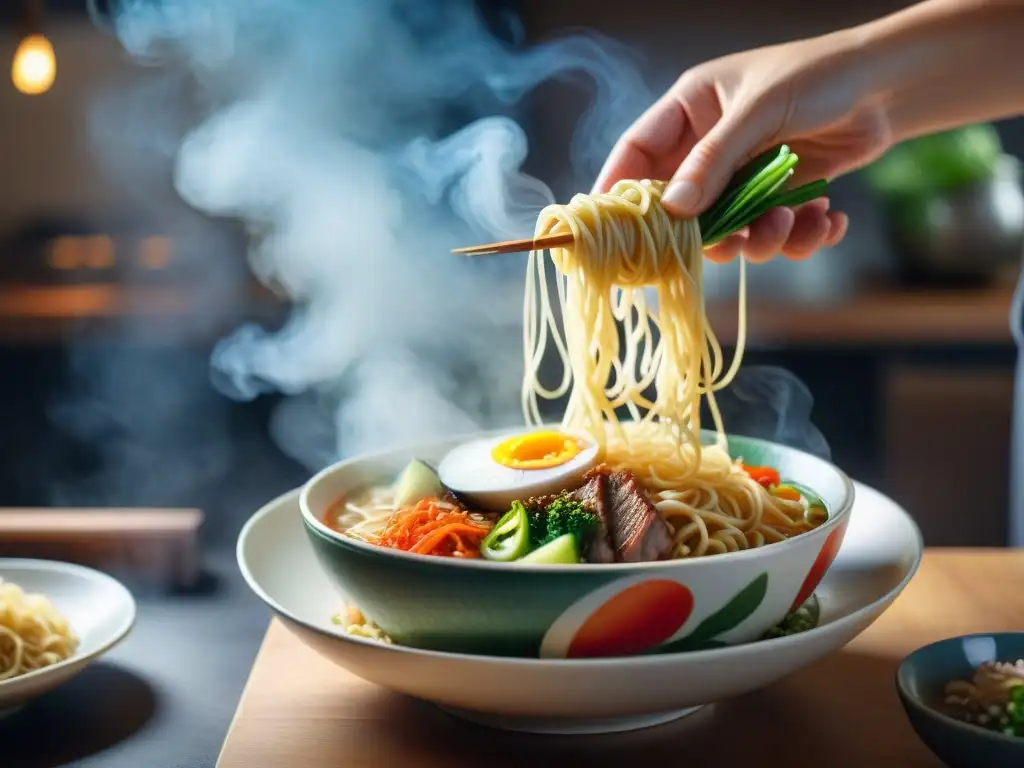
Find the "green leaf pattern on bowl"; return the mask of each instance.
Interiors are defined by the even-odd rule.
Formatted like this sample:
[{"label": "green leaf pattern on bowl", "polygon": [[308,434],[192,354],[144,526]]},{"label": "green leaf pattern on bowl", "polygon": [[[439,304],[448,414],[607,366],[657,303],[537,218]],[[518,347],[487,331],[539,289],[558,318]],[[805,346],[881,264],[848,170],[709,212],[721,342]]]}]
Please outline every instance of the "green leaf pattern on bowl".
[{"label": "green leaf pattern on bowl", "polygon": [[738,626],[751,615],[759,607],[767,593],[768,585],[768,573],[762,573],[733,597],[726,605],[700,623],[689,635],[657,647],[652,651],[660,653],[667,653],[721,647],[728,644],[716,639],[720,635]]}]

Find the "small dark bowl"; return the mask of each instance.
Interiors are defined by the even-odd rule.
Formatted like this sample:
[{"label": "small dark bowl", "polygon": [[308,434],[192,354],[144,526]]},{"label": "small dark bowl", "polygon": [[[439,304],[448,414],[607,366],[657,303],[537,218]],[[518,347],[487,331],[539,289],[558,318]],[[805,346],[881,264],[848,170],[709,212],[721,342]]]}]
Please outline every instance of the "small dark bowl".
[{"label": "small dark bowl", "polygon": [[897,669],[896,684],[900,698],[912,726],[925,744],[951,768],[973,768],[979,766],[1024,766],[1024,739],[995,732],[956,719],[943,713],[944,688],[949,681],[971,678],[976,667],[986,661],[1014,661],[1024,657],[1024,632],[992,633],[948,638],[920,648],[905,658]]}]

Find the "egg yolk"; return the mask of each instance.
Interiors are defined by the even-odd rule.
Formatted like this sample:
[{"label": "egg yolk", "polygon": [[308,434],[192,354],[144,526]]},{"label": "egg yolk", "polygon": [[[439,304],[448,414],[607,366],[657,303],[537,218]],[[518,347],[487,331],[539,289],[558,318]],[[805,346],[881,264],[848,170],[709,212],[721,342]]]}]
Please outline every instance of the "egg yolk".
[{"label": "egg yolk", "polygon": [[541,469],[559,466],[571,460],[581,452],[581,445],[576,439],[556,431],[542,431],[510,438],[498,444],[492,451],[492,458],[503,466],[514,469]]}]

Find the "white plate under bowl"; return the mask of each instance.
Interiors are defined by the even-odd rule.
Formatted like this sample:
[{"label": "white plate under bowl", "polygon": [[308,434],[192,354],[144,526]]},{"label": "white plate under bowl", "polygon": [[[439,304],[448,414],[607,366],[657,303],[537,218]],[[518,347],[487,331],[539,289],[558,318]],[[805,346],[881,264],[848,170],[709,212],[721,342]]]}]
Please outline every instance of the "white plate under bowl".
[{"label": "white plate under bowl", "polygon": [[90,568],[57,561],[0,558],[0,578],[18,585],[27,593],[43,593],[67,619],[81,642],[76,654],[67,660],[0,682],[0,716],[24,703],[61,685],[120,642],[130,631],[136,617],[136,604],[129,591],[112,577]]},{"label": "white plate under bowl", "polygon": [[341,608],[338,593],[318,564],[301,522],[297,491],[278,498],[256,513],[241,531],[237,549],[238,563],[248,584],[302,641],[341,667],[370,682],[433,703],[464,719],[500,728],[543,733],[590,733],[620,731],[660,724],[689,713],[703,705],[760,689],[840,648],[864,630],[890,605],[916,572],[923,550],[920,532],[907,513],[886,496],[857,483],[855,509],[841,550],[816,592],[822,610],[818,628],[793,636],[707,651],[618,658],[575,660],[530,659],[455,654],[399,647],[347,636],[330,619]]}]

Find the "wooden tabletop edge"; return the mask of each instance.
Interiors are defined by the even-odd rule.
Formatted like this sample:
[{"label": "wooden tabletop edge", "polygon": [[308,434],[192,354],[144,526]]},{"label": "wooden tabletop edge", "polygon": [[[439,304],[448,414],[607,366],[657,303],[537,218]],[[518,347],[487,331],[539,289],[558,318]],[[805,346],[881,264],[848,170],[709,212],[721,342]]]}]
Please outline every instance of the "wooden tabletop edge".
[{"label": "wooden tabletop edge", "polygon": [[275,631],[275,626],[280,623],[273,616],[268,622],[267,628],[250,668],[247,678],[240,695],[226,733],[221,745],[216,762],[214,767],[220,766],[230,742],[232,734],[238,721],[244,716],[247,695],[253,686],[253,678],[262,658],[268,651],[268,646],[271,633]]}]

